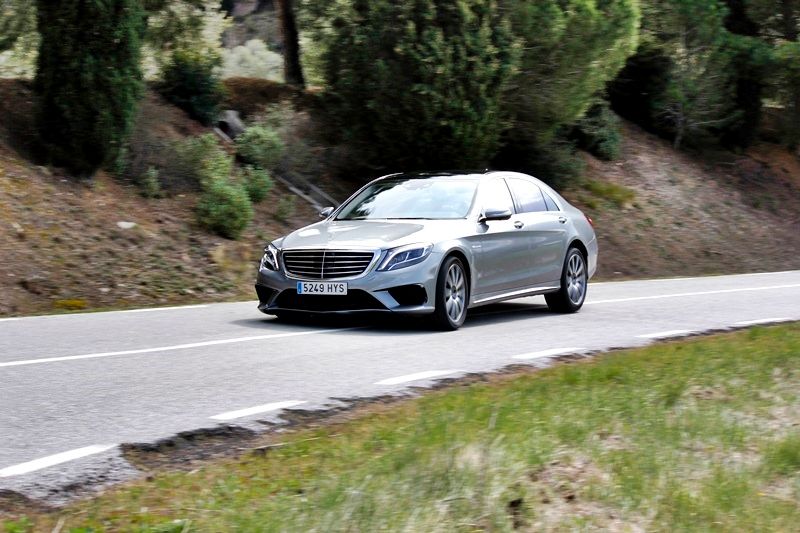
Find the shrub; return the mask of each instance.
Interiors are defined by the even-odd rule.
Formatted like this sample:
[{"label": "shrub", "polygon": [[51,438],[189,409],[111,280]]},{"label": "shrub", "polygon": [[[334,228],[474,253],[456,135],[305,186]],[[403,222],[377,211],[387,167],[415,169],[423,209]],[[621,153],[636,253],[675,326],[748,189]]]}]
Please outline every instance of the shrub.
[{"label": "shrub", "polygon": [[501,20],[495,3],[478,0],[421,0],[413,2],[345,0],[328,4],[328,11],[319,17],[329,24],[319,24],[318,40],[324,48],[322,58],[325,80],[330,94],[329,107],[332,129],[359,150],[362,160],[381,167],[428,168],[476,167],[485,164],[495,151],[504,122],[501,110],[501,92],[514,67],[516,52],[508,25]]},{"label": "shrub", "polygon": [[271,128],[264,126],[251,126],[235,139],[237,153],[241,158],[247,162],[258,166],[264,169],[274,169],[281,157],[283,150],[283,144],[277,131]]},{"label": "shrub", "polygon": [[214,134],[207,134],[187,139],[177,142],[174,146],[174,157],[164,169],[162,174],[169,179],[172,186],[176,188],[187,185],[194,189],[201,188],[205,182],[217,179],[226,179],[231,175],[233,168],[233,158],[225,152],[219,144]]},{"label": "shrub", "polygon": [[164,69],[162,81],[159,85],[159,89],[166,99],[184,110],[195,119],[205,124],[211,124],[218,112],[220,103],[224,96],[224,89],[218,76],[215,71],[220,63],[220,57],[214,54],[203,54],[188,50],[179,50],[174,53]]},{"label": "shrub", "polygon": [[253,215],[252,205],[247,192],[242,186],[225,179],[213,179],[205,183],[203,193],[196,208],[197,221],[203,226],[223,237],[231,239],[237,239],[252,219]]},{"label": "shrub", "polygon": [[139,183],[140,194],[147,198],[159,198],[162,194],[159,178],[159,170],[153,167],[149,167],[143,176],[140,178]]},{"label": "shrub", "polygon": [[294,196],[287,196],[280,199],[277,205],[274,213],[274,217],[281,222],[287,222],[289,218],[295,214],[296,206],[296,201]]},{"label": "shrub", "polygon": [[37,69],[36,87],[40,95],[37,117],[40,137],[51,162],[79,176],[90,176],[100,167],[115,160],[131,129],[142,90],[140,63],[141,40],[145,22],[140,2],[133,0],[117,0],[101,2],[66,1],[56,2],[38,2],[38,25],[41,35]]},{"label": "shrub", "polygon": [[263,201],[273,186],[273,181],[268,171],[249,165],[243,169],[243,183],[249,197],[254,204]]},{"label": "shrub", "polygon": [[283,83],[283,57],[279,54],[270,50],[264,42],[258,39],[251,39],[243,45],[222,52],[222,68],[221,72],[222,78],[242,77],[267,79]]},{"label": "shrub", "polygon": [[622,138],[619,119],[609,108],[606,101],[593,106],[584,117],[579,120],[573,130],[572,135],[576,142],[578,147],[591,153],[602,160],[611,161],[618,159],[620,155]]}]

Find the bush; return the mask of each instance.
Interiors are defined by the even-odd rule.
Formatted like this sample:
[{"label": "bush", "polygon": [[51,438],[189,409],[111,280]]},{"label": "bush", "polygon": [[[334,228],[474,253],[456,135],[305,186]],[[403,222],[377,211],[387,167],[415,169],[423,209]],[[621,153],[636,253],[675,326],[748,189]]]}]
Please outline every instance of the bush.
[{"label": "bush", "polygon": [[603,160],[610,161],[618,159],[620,155],[622,138],[619,119],[609,108],[606,101],[593,106],[584,117],[580,119],[574,128],[571,136],[576,142],[578,147],[590,153]]},{"label": "bush", "polygon": [[278,220],[285,223],[291,217],[295,214],[296,206],[295,196],[287,196],[279,200],[274,213],[274,217]]},{"label": "bush", "polygon": [[243,169],[243,183],[249,197],[253,203],[258,203],[264,200],[273,186],[273,181],[268,171],[260,168],[248,165]]},{"label": "bush", "polygon": [[140,194],[144,197],[149,198],[159,198],[162,194],[159,178],[159,170],[153,167],[149,167],[143,176],[140,178],[139,183]]},{"label": "bush", "polygon": [[190,138],[177,142],[174,146],[174,156],[162,173],[162,183],[166,179],[173,188],[189,187],[193,189],[202,188],[206,182],[216,179],[226,179],[231,175],[233,168],[233,158],[225,152],[219,144],[214,134],[206,134],[201,136]]},{"label": "bush", "polygon": [[219,56],[212,54],[205,55],[200,53],[187,50],[180,50],[175,52],[166,66],[163,73],[163,80],[159,85],[159,89],[166,99],[184,110],[195,119],[206,125],[212,123],[218,112],[220,103],[224,97],[224,89],[218,76],[215,72],[220,63]]},{"label": "bush", "polygon": [[253,210],[247,191],[241,186],[226,179],[213,179],[205,183],[203,193],[196,208],[196,216],[199,223],[203,226],[223,237],[231,239],[237,239],[253,218]]},{"label": "bush", "polygon": [[127,137],[133,124],[142,87],[140,63],[141,42],[145,21],[140,2],[132,0],[118,0],[102,2],[83,2],[69,0],[57,2],[38,2],[38,27],[41,33],[37,70],[36,86],[40,96],[37,116],[39,134],[50,161],[81,177],[91,176],[98,168],[115,160]]},{"label": "bush", "polygon": [[421,0],[413,2],[345,0],[328,4],[328,11],[319,16],[325,22],[316,36],[324,50],[322,57],[325,80],[330,93],[329,106],[332,130],[360,151],[360,158],[368,164],[399,169],[477,167],[485,164],[494,152],[505,123],[501,111],[501,92],[514,67],[516,52],[508,25],[500,20],[496,4],[480,0]]},{"label": "bush", "polygon": [[264,42],[258,39],[251,39],[243,45],[222,52],[222,78],[242,77],[267,79],[283,83],[283,57],[279,54],[270,50]]},{"label": "bush", "polygon": [[244,161],[258,166],[264,169],[273,169],[279,161],[283,152],[283,143],[277,131],[271,128],[264,126],[251,126],[235,139],[237,153]]}]

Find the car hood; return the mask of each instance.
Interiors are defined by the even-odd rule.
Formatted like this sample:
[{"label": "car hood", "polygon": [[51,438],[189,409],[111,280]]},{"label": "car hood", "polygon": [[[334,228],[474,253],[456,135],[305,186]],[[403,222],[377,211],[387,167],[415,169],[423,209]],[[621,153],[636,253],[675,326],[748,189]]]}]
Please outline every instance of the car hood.
[{"label": "car hood", "polygon": [[448,233],[447,229],[456,227],[465,220],[386,221],[376,220],[345,221],[327,220],[300,229],[286,236],[280,244],[281,248],[287,249],[303,247],[320,248],[356,248],[379,249],[419,242],[432,242],[445,238]]}]

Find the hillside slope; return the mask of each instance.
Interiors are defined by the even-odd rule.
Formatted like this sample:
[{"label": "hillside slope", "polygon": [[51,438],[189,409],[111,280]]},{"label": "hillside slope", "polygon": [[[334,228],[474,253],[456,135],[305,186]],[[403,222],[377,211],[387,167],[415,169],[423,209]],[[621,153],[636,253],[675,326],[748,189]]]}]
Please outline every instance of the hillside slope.
[{"label": "hillside slope", "polygon": [[[74,182],[54,170],[33,165],[23,157],[32,129],[30,91],[23,84],[2,82],[0,88],[0,315],[47,313],[69,310],[135,307],[252,298],[252,282],[264,242],[297,227],[317,220],[313,209],[298,199],[294,213],[281,222],[274,217],[274,205],[290,193],[277,184],[266,201],[256,207],[255,221],[238,242],[212,236],[194,223],[195,192],[161,199],[143,199],[136,188],[100,173],[92,184]],[[721,155],[714,161],[702,161],[684,153],[675,152],[668,143],[627,124],[621,161],[606,163],[587,156],[586,182],[565,191],[565,195],[594,217],[600,243],[600,278],[679,276],[800,268],[800,161],[778,146],[760,145],[744,156]],[[151,92],[145,101],[142,114],[148,133],[173,140],[207,131]],[[335,183],[334,197],[342,197],[342,184]]]},{"label": "hillside slope", "polygon": [[[603,278],[682,276],[794,269],[800,267],[800,159],[782,147],[768,144],[755,145],[747,154],[718,153],[713,159],[700,159],[689,154],[675,151],[670,143],[625,122],[622,158],[616,162],[603,162],[586,155],[586,179],[590,189],[600,190],[594,194],[584,188],[567,190],[565,195],[594,218],[600,246],[600,265],[598,274]],[[626,198],[614,185],[633,191],[633,198]]]}]

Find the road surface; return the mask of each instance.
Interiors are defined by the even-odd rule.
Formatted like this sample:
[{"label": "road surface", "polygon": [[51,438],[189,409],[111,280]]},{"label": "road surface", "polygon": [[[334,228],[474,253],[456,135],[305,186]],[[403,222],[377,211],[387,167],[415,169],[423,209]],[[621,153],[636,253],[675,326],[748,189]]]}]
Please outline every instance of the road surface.
[{"label": "road surface", "polygon": [[277,420],[283,408],[315,409],[338,404],[334,398],[359,398],[398,393],[442,379],[495,370],[518,363],[538,364],[556,355],[644,345],[661,339],[760,323],[800,320],[800,271],[742,275],[590,284],[586,306],[576,315],[549,314],[541,296],[473,310],[460,331],[444,333],[424,330],[419,322],[346,320],[334,322],[284,323],[259,313],[252,302],[67,315],[0,319],[0,490],[13,490],[34,498],[52,498],[63,488],[90,481],[98,483],[118,481],[138,474],[119,453],[120,443],[148,443],[185,431],[227,424],[264,428],[258,421]]}]

